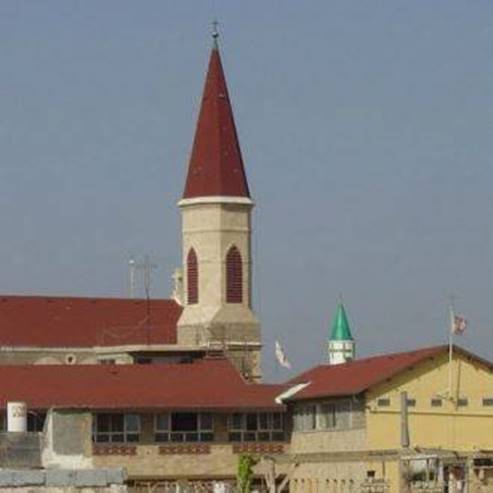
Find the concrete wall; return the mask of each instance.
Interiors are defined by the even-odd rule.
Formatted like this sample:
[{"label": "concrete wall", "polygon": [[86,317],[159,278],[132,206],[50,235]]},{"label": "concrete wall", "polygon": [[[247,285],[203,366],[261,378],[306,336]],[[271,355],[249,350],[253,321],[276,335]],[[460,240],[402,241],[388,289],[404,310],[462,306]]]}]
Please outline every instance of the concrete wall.
[{"label": "concrete wall", "polygon": [[124,482],[127,477],[121,468],[110,470],[105,469],[95,470],[63,470],[59,469],[47,470],[18,470],[0,469],[0,489],[2,492],[29,493],[62,493],[66,492],[101,493],[124,493],[128,490]]},{"label": "concrete wall", "polygon": [[11,433],[5,432],[0,434],[0,468],[37,468],[41,467],[42,437],[40,433]]},{"label": "concrete wall", "polygon": [[85,487],[65,486],[63,487],[47,486],[1,487],[2,493],[76,493],[80,491],[82,493],[127,493],[128,489],[126,485],[110,485],[112,486],[100,487],[91,487],[83,486]]},{"label": "concrete wall", "polygon": [[74,362],[69,364],[92,364],[97,362],[96,354],[91,349],[81,350],[69,348],[63,349],[51,348],[28,348],[24,349],[4,348],[0,348],[0,364],[4,365],[17,364],[67,364],[68,360]]},{"label": "concrete wall", "polygon": [[93,467],[92,454],[92,416],[90,412],[79,410],[57,410],[53,409],[48,412],[45,425],[45,434],[44,445],[42,455],[43,467],[74,468],[80,469]]},{"label": "concrete wall", "polygon": [[337,451],[366,450],[366,433],[364,429],[354,429],[356,430],[336,431],[321,431],[293,432],[291,440],[291,451],[294,453],[308,453]]}]

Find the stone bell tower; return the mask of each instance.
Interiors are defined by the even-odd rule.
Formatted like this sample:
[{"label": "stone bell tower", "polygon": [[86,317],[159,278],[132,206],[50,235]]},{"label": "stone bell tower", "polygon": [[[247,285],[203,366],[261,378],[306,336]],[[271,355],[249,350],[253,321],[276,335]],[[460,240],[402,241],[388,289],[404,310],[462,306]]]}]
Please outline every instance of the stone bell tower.
[{"label": "stone bell tower", "polygon": [[213,42],[183,197],[178,203],[182,216],[183,292],[183,311],[178,324],[178,344],[223,349],[240,371],[250,380],[259,380],[261,376],[260,361],[260,325],[252,309],[251,299],[252,285],[251,214],[254,203],[251,199],[218,46],[216,31],[213,35]]}]

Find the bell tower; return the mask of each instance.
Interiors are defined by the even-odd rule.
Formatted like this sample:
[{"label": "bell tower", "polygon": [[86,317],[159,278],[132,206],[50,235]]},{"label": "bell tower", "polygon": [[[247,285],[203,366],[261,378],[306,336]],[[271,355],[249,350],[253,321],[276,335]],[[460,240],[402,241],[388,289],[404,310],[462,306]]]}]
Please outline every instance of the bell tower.
[{"label": "bell tower", "polygon": [[250,194],[218,46],[218,34],[214,31],[213,42],[183,197],[178,204],[182,215],[183,301],[184,310],[178,323],[178,344],[211,348],[222,348],[246,377],[256,381],[261,378],[260,359],[260,325],[252,309],[251,294],[252,290],[251,213],[254,205]]}]

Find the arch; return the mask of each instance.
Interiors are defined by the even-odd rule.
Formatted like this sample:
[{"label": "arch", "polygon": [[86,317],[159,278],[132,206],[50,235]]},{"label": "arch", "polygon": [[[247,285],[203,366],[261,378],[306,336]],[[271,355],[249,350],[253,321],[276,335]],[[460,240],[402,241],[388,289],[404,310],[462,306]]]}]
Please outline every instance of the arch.
[{"label": "arch", "polygon": [[194,248],[191,248],[188,253],[187,258],[187,300],[188,304],[197,304],[199,300],[199,295],[198,282],[199,278],[198,263],[197,256]]},{"label": "arch", "polygon": [[226,303],[242,303],[243,299],[243,286],[242,263],[242,258],[240,252],[237,247],[233,245],[228,251],[226,258]]}]

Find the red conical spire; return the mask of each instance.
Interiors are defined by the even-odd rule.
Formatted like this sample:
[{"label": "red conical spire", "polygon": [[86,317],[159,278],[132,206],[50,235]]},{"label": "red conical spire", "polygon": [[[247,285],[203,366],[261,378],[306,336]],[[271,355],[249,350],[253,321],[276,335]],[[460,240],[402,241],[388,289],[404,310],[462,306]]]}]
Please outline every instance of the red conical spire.
[{"label": "red conical spire", "polygon": [[228,92],[217,43],[217,31],[213,33],[214,42],[210,57],[208,69],[195,136],[191,156],[183,199],[210,196],[224,196],[249,197],[249,190],[245,172]]}]

